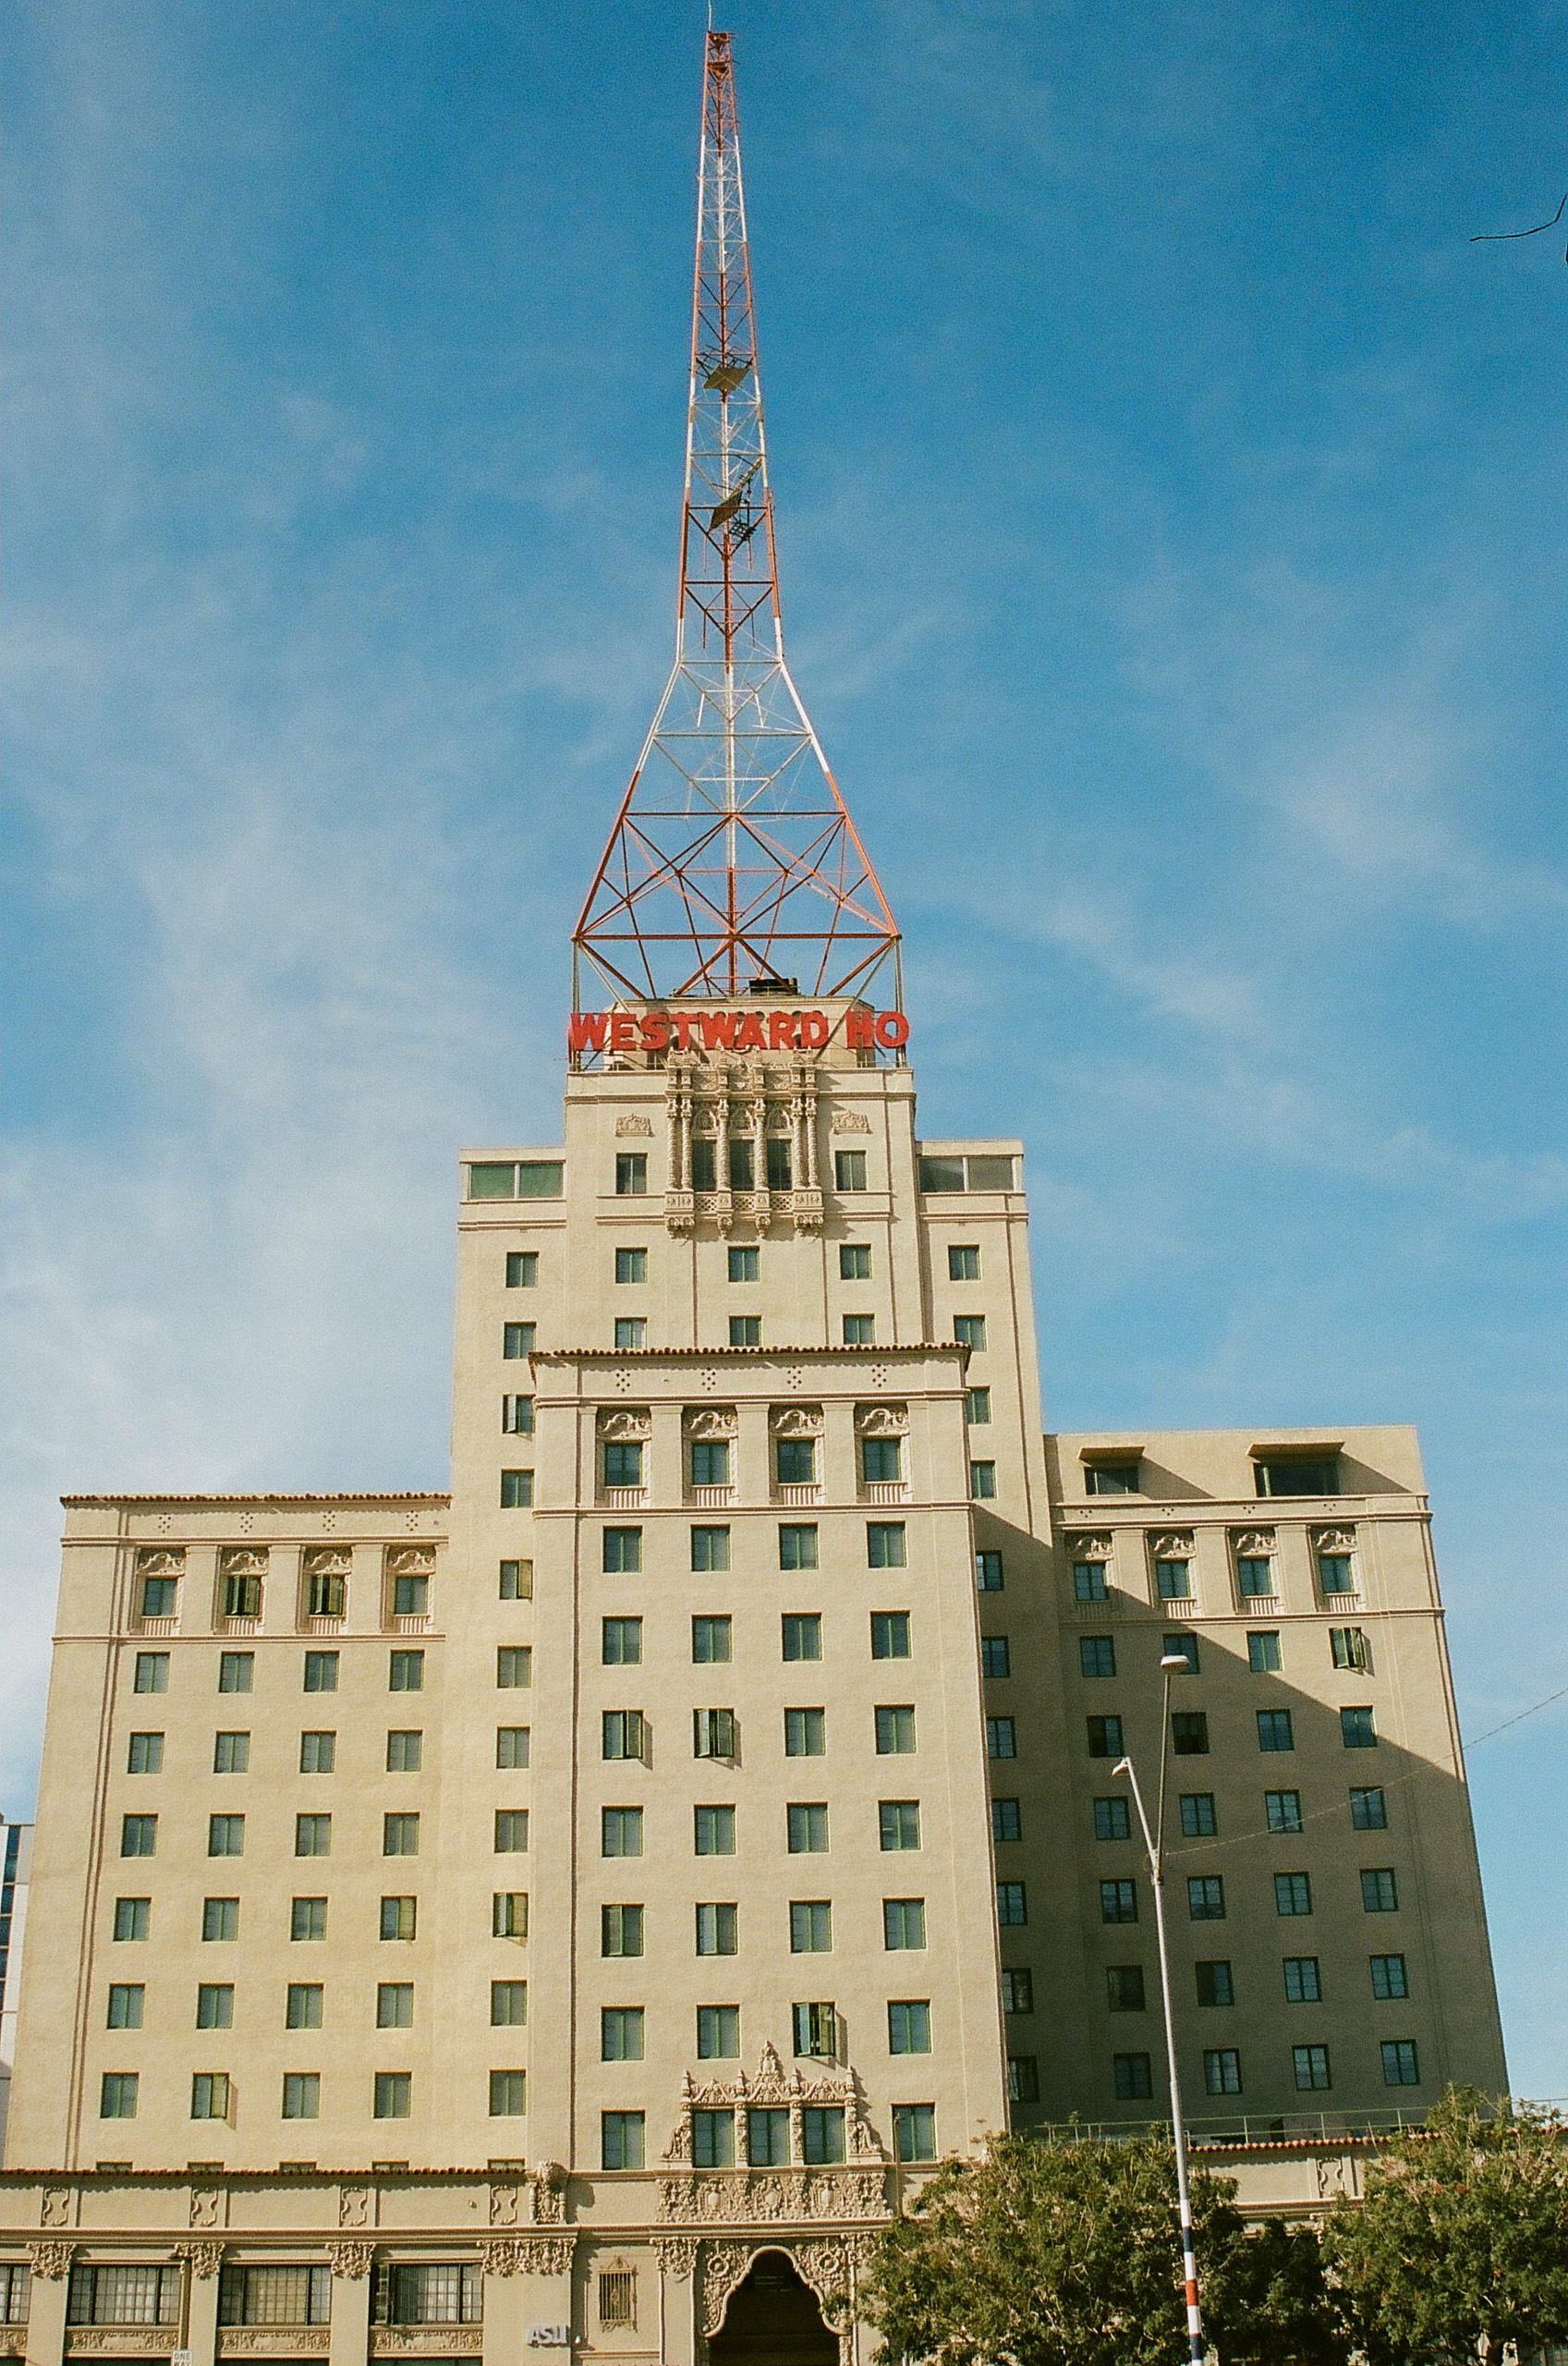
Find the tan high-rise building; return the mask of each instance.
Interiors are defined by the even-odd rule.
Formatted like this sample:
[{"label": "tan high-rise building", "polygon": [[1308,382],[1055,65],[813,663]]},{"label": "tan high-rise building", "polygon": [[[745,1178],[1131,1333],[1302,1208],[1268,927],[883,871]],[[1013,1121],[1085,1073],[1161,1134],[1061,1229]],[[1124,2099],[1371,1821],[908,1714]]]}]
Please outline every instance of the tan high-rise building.
[{"label": "tan high-rise building", "polygon": [[[309,2357],[513,2355],[565,2343],[614,2356],[831,2358],[858,2342],[849,2294],[860,2247],[924,2165],[1013,2124],[1158,2119],[1166,2085],[1149,1881],[1124,1759],[1165,1803],[1175,2029],[1188,2112],[1252,2162],[1258,2204],[1308,2207],[1340,2177],[1345,2131],[1505,2076],[1419,1456],[1407,1428],[1048,1437],[1041,1425],[1022,1143],[919,1137],[903,1007],[869,991],[897,935],[824,765],[812,827],[839,840],[814,991],[775,974],[808,934],[737,917],[796,807],[747,804],[765,738],[820,763],[779,654],[743,672],[728,645],[719,681],[697,682],[688,731],[649,745],[714,795],[716,949],[694,924],[685,981],[636,993],[613,950],[642,893],[623,817],[577,944],[621,982],[609,1010],[573,1015],[563,1141],[462,1153],[451,1496],[74,1496],[67,1519],[6,2157],[0,2353]],[[697,380],[725,409],[687,531],[723,540],[727,602],[745,551],[772,543],[760,427],[731,422],[752,357],[702,345]],[[734,144],[720,106],[704,206]],[[719,711],[716,768],[689,754]],[[710,103],[728,48],[709,38]]]}]

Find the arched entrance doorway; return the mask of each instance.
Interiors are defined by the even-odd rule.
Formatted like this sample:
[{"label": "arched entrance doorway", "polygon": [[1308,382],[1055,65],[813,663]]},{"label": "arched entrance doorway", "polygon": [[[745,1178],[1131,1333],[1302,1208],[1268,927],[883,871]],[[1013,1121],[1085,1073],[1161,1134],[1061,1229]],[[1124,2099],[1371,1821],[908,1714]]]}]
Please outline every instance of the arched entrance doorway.
[{"label": "arched entrance doorway", "polygon": [[783,2251],[764,2250],[753,2261],[749,2271],[730,2298],[723,2326],[709,2342],[710,2366],[839,2366],[839,2341],[824,2323],[819,2300]]}]

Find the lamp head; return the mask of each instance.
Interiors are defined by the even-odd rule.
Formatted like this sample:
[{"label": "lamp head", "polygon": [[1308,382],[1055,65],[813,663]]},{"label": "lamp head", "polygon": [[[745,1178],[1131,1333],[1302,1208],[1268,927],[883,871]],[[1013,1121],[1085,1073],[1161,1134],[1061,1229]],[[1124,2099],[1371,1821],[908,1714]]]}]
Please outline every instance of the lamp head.
[{"label": "lamp head", "polygon": [[1192,1663],[1185,1653],[1167,1653],[1161,1657],[1159,1665],[1161,1672],[1192,1671]]}]

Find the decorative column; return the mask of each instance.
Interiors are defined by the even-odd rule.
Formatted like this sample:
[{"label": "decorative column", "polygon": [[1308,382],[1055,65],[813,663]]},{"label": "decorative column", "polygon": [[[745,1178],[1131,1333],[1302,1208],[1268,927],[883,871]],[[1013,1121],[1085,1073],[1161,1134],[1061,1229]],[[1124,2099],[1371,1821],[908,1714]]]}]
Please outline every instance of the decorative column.
[{"label": "decorative column", "polygon": [[698,2346],[696,2269],[698,2258],[698,2238],[687,2236],[656,2237],[653,2247],[661,2279],[661,2366],[697,2366]]},{"label": "decorative column", "polygon": [[373,2247],[370,2241],[334,2241],[326,2245],[332,2274],[329,2366],[364,2366],[368,2358]]},{"label": "decorative column", "polygon": [[176,2246],[175,2256],[186,2266],[185,2314],[186,2329],[183,2346],[190,2352],[191,2366],[213,2366],[217,2348],[218,2314],[223,2245],[214,2241],[188,2240]]},{"label": "decorative column", "polygon": [[30,2316],[27,2330],[27,2366],[62,2366],[70,2271],[75,2247],[68,2241],[44,2240],[32,2242],[29,2248],[31,2279]]}]

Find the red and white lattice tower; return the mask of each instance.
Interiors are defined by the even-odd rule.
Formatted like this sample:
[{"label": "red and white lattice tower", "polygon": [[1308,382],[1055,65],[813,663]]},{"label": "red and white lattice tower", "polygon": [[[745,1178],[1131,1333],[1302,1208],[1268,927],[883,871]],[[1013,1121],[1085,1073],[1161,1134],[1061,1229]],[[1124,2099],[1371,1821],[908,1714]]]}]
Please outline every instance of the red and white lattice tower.
[{"label": "red and white lattice tower", "polygon": [[675,664],[574,934],[574,1007],[580,1007],[578,959],[586,957],[615,997],[735,996],[765,981],[796,981],[807,994],[863,994],[886,961],[893,974],[881,990],[899,1002],[898,929],[784,662],[729,34],[710,30],[706,41],[686,476]]}]

